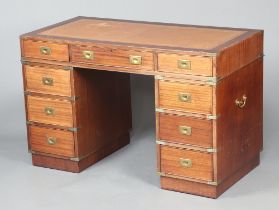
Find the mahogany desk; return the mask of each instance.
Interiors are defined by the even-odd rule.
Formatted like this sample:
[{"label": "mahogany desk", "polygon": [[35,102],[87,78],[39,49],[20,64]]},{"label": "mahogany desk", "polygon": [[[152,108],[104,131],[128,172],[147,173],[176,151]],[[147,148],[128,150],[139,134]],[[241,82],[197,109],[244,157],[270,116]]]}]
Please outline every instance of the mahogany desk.
[{"label": "mahogany desk", "polygon": [[160,176],[162,188],[216,198],[248,172],[258,165],[263,143],[262,121],[263,91],[263,31],[259,30],[209,27],[173,24],[141,22],[82,17],[78,17],[21,36],[21,46],[29,149],[32,154],[33,165],[73,172],[79,172],[120,148],[130,143],[129,132],[132,127],[131,114],[129,73],[151,75],[154,79],[155,85],[157,161],[157,169]]}]

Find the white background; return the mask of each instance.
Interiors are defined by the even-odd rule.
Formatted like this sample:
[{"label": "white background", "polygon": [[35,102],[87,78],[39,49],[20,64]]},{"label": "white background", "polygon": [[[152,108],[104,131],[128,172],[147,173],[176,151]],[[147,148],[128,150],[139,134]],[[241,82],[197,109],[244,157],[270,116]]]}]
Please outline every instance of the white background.
[{"label": "white background", "polygon": [[[7,1],[1,0],[0,5],[0,108],[0,209],[19,209],[23,210],[44,209],[74,210],[101,209],[145,209],[200,209],[215,210],[219,209],[234,210],[248,209],[259,210],[266,208],[270,210],[278,209],[279,189],[279,159],[278,126],[279,120],[278,79],[279,31],[278,18],[279,0],[262,1],[254,0],[212,1],[146,0],[137,1],[129,0],[112,1],[106,0],[81,0],[77,1],[67,0],[60,1],[16,0]],[[134,129],[131,144],[123,149],[117,152],[80,174],[76,174],[40,168],[32,166],[30,156],[27,152],[22,80],[21,75],[19,40],[19,35],[78,15],[112,18],[218,26],[265,29],[264,111],[264,148],[261,159],[261,165],[231,188],[217,200],[168,191],[160,190],[156,169],[154,134],[154,109],[153,78],[144,76],[132,76],[132,96]]]}]

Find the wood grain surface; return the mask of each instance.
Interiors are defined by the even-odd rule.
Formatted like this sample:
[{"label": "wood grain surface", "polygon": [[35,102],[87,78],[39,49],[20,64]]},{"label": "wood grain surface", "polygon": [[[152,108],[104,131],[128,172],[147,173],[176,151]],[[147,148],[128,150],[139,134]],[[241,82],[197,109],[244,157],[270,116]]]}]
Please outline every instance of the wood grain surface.
[{"label": "wood grain surface", "polygon": [[258,166],[260,162],[259,160],[259,156],[257,156],[248,162],[240,169],[221,183],[218,184],[220,185],[215,186],[203,183],[195,182],[182,179],[178,179],[165,176],[161,176],[160,178],[161,184],[161,188],[164,189],[181,192],[197,195],[202,196],[213,198],[217,198],[225,191],[253,169],[257,166]]},{"label": "wood grain surface", "polygon": [[263,56],[263,42],[264,32],[262,31],[258,31],[258,32],[253,34],[249,37],[236,43],[235,44],[228,47],[223,51],[216,57],[216,62],[213,64],[216,66],[216,70],[213,74],[219,77],[225,77],[229,75],[235,71],[242,68],[243,67],[254,61],[258,58]]},{"label": "wood grain surface", "polygon": [[[171,147],[167,146],[162,146],[160,147],[161,159],[161,171],[165,173],[173,174],[181,176],[204,180],[208,181],[212,181],[213,179],[213,173],[212,154],[205,153],[196,151],[192,151],[184,149]],[[180,160],[181,158],[186,159],[190,159],[192,162],[192,167],[188,168],[184,167],[180,164]]]},{"label": "wood grain surface", "polygon": [[45,154],[37,154],[39,153],[32,154],[32,161],[33,165],[43,167],[49,168],[66,171],[71,172],[78,173],[82,171],[95,163],[100,160],[121,148],[128,144],[129,144],[130,140],[129,133],[125,133],[117,139],[116,139],[112,142],[110,144],[106,145],[95,152],[90,154],[79,161],[74,161],[60,157],[47,155]]},{"label": "wood grain surface", "polygon": [[[71,45],[71,61],[73,62],[92,63],[96,65],[114,66],[121,67],[136,69],[141,70],[139,69],[146,70],[154,70],[153,63],[153,53],[151,52],[147,52],[134,49],[129,50],[119,49],[116,47],[109,47],[100,45],[90,46],[83,46]],[[129,56],[141,56],[142,62],[143,63],[139,65],[131,64],[130,62]],[[83,51],[92,51],[94,54],[93,59],[85,59],[83,53]]]},{"label": "wood grain surface", "polygon": [[[199,85],[184,83],[179,83],[164,81],[160,80],[158,85],[159,91],[159,107],[164,108],[178,110],[186,111],[188,112],[208,114],[212,113],[212,87],[203,85]],[[191,100],[188,102],[181,101],[179,98],[179,93],[187,93],[191,95]]]},{"label": "wood grain surface", "polygon": [[[73,121],[72,106],[71,102],[64,100],[62,100],[47,98],[32,96],[28,96],[27,98],[28,120],[37,122],[56,125],[69,127],[73,127]],[[44,112],[47,107],[51,108],[55,111],[53,115],[48,115]]]},{"label": "wood grain surface", "polygon": [[[217,135],[217,147],[222,149],[217,154],[218,181],[220,181],[229,176],[241,167],[248,161],[258,155],[262,148],[263,142],[263,60],[260,58],[251,64],[238,71],[220,83],[216,88],[217,106],[217,113],[220,113],[222,117],[218,118],[216,123]],[[235,105],[235,99],[242,99],[243,95],[247,95],[247,100],[245,105],[242,109]]]},{"label": "wood grain surface", "polygon": [[[176,143],[188,144],[197,146],[206,147],[212,147],[212,121],[208,120],[198,119],[191,117],[172,115],[161,113],[157,115],[159,123],[159,139]],[[185,135],[181,134],[180,130],[180,126],[184,126],[191,127],[191,135]]]},{"label": "wood grain surface", "polygon": [[76,126],[81,127],[77,135],[77,152],[79,157],[83,156],[98,150],[111,143],[129,131],[132,126],[130,86],[130,74],[102,71],[98,71],[90,69],[76,69],[73,73],[74,94],[80,96],[75,105]]},{"label": "wood grain surface", "polygon": [[[36,41],[28,39],[24,40],[23,39],[22,50],[22,55],[25,57],[29,57],[43,59],[50,60],[65,61],[69,61],[69,56],[68,45],[66,44],[57,43],[40,41]],[[51,52],[49,55],[45,55],[41,54],[40,49],[42,47],[46,47],[50,48]]]},{"label": "wood grain surface", "polygon": [[[74,157],[75,155],[74,144],[73,133],[69,131],[58,130],[56,129],[52,129],[44,127],[32,126],[32,124],[29,128],[30,135],[31,149],[33,151],[40,152],[48,154],[52,154],[57,155],[68,157]],[[48,143],[48,138],[54,138],[56,142],[52,145]]]},{"label": "wood grain surface", "polygon": [[[25,68],[26,86],[26,91],[29,91],[39,93],[51,94],[63,96],[71,96],[71,89],[70,72],[62,69],[58,69],[35,66],[33,66],[25,65],[24,70]],[[44,84],[43,79],[51,79],[53,84],[49,85]]]},{"label": "wood grain surface", "polygon": [[[166,72],[170,72],[184,74],[202,75],[207,76],[212,76],[212,57],[191,56],[187,55],[180,54],[160,53],[158,53],[158,71]],[[191,62],[190,66],[191,65],[190,69],[182,69],[178,67],[178,60],[181,60],[180,59],[189,61]]]}]

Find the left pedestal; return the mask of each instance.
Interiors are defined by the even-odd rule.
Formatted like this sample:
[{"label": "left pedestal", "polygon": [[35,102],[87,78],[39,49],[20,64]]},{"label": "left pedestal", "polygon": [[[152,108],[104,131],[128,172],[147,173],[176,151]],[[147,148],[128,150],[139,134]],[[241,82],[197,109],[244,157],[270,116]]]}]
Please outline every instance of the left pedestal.
[{"label": "left pedestal", "polygon": [[131,127],[130,80],[129,74],[101,71],[88,69],[70,68],[55,65],[32,63],[23,64],[23,73],[25,93],[25,100],[29,149],[32,154],[33,165],[73,172],[79,172],[129,143],[130,139],[129,134]]}]

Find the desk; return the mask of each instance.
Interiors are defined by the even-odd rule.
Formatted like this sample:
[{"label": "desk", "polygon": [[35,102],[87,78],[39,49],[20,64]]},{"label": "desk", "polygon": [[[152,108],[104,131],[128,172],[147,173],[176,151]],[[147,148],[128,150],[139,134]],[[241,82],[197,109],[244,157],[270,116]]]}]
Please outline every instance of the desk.
[{"label": "desk", "polygon": [[263,78],[263,31],[259,30],[223,28],[107,19],[78,17],[20,36],[21,46],[29,149],[32,154],[33,165],[73,172],[79,172],[129,143],[129,132],[131,128],[130,80],[129,73],[142,74],[154,77],[155,87],[155,101],[157,156],[157,170],[160,177],[161,188],[216,198],[237,181],[259,164],[263,141]]}]

